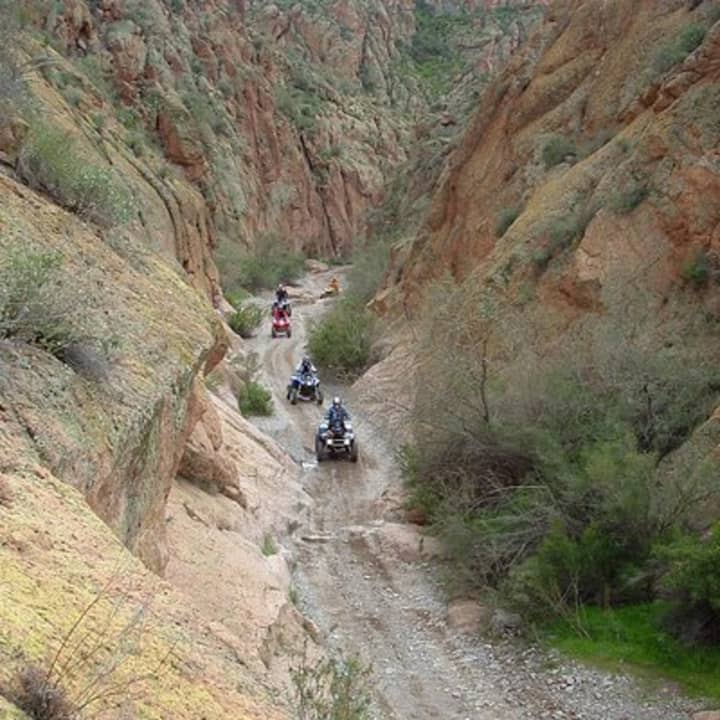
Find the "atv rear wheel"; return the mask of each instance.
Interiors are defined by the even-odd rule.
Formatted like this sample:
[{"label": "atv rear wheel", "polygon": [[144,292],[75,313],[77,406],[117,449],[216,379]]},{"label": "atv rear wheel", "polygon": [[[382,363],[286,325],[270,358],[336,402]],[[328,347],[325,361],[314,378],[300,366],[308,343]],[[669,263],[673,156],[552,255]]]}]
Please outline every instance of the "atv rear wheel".
[{"label": "atv rear wheel", "polygon": [[291,330],[292,329],[288,328],[287,333],[287,337],[290,338],[291,338]]}]

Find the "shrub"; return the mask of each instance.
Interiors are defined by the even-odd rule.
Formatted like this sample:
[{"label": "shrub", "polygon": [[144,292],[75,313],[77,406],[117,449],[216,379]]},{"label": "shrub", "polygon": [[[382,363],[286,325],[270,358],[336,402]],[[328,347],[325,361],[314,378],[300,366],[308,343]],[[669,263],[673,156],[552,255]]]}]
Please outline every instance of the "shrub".
[{"label": "shrub", "polygon": [[563,162],[569,158],[574,160],[577,154],[576,146],[574,141],[564,136],[557,135],[553,135],[544,144],[542,150],[542,159],[546,169],[549,169]]},{"label": "shrub", "polygon": [[272,396],[269,390],[256,381],[250,380],[239,390],[238,401],[239,408],[244,416],[260,415],[261,416],[269,416],[274,414]]},{"label": "shrub", "polygon": [[375,336],[375,318],[357,298],[345,297],[336,303],[323,318],[320,322],[311,328],[308,343],[309,352],[319,366],[353,376],[358,374],[369,364],[372,344]]},{"label": "shrub", "polygon": [[56,201],[85,218],[106,226],[114,226],[128,221],[134,216],[134,203],[131,195],[110,169],[90,164],[82,158],[73,139],[63,131],[36,123],[31,129],[29,137],[21,152],[18,170],[26,182],[33,187],[44,190],[52,196]]},{"label": "shrub", "polygon": [[365,304],[370,301],[377,291],[388,266],[390,257],[391,241],[389,237],[381,236],[371,241],[367,241],[353,249],[352,265],[347,275],[348,293],[360,303]]},{"label": "shrub", "polygon": [[701,25],[693,24],[687,26],[680,31],[672,41],[664,46],[654,55],[651,66],[651,77],[656,77],[664,74],[681,62],[702,43],[707,29]]},{"label": "shrub", "polygon": [[291,676],[295,690],[296,709],[298,720],[368,720],[370,716],[371,695],[369,682],[372,668],[363,664],[359,658],[342,659],[328,658],[315,662],[309,661],[306,652],[300,664],[291,669]]},{"label": "shrub", "polygon": [[251,337],[262,321],[263,315],[262,309],[255,304],[250,302],[246,302],[238,307],[236,311],[230,318],[228,324],[232,330],[243,338],[247,338]]},{"label": "shrub", "polygon": [[16,688],[11,694],[13,703],[34,720],[74,720],[77,716],[77,709],[68,698],[65,690],[60,684],[51,682],[47,673],[34,665],[30,665],[21,670],[16,679]]},{"label": "shrub", "polygon": [[[656,570],[652,546],[665,542],[673,525],[687,523],[695,507],[719,497],[710,472],[700,473],[695,461],[678,470],[676,480],[659,480],[658,460],[679,446],[713,412],[720,389],[720,378],[711,364],[676,351],[651,352],[598,336],[548,361],[515,368],[511,379],[494,374],[491,360],[507,351],[504,337],[497,337],[493,306],[473,277],[459,287],[445,281],[431,289],[416,328],[415,394],[410,417],[413,442],[402,452],[402,472],[410,491],[410,505],[423,511],[450,552],[452,581],[476,589],[489,585],[503,590],[516,605],[530,615],[572,617],[585,603],[606,606],[653,599]],[[460,314],[465,322],[452,322]]]},{"label": "shrub", "polygon": [[647,185],[636,185],[624,191],[616,193],[610,200],[609,207],[618,214],[627,214],[631,212],[643,202],[648,196],[649,191]]},{"label": "shrub", "polygon": [[518,217],[521,213],[521,208],[517,206],[503,208],[498,214],[495,227],[495,233],[496,237],[501,238]]},{"label": "shrub", "polygon": [[82,304],[62,271],[62,257],[57,253],[49,251],[36,251],[24,245],[13,245],[7,251],[0,265],[0,338],[12,338],[41,347],[52,354],[59,355],[72,345],[86,341],[87,337],[78,309]]},{"label": "shrub", "polygon": [[671,592],[674,599],[674,605],[670,616],[675,633],[690,641],[720,641],[720,525],[716,525],[708,538],[704,539],[689,535],[682,535],[657,550],[658,557],[668,569],[662,581],[665,589]]},{"label": "shrub", "polygon": [[261,238],[253,252],[244,251],[238,244],[225,240],[221,242],[215,254],[215,259],[226,291],[232,294],[241,289],[255,291],[274,288],[279,282],[291,283],[295,281],[303,274],[305,258],[303,254],[292,251],[286,247],[278,237],[271,235]]},{"label": "shrub", "polygon": [[267,557],[271,556],[276,555],[279,551],[278,547],[271,533],[267,532],[263,538],[263,543],[261,547],[261,551],[263,555]]},{"label": "shrub", "polygon": [[707,253],[703,250],[699,250],[690,256],[683,266],[682,271],[682,277],[688,282],[699,288],[706,286],[710,278],[711,272],[711,267],[710,260]]}]

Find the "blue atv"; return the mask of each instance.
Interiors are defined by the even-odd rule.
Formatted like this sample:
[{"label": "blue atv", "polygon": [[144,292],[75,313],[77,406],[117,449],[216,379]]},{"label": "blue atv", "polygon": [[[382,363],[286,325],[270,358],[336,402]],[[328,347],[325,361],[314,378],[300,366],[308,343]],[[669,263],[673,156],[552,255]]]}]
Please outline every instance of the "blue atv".
[{"label": "blue atv", "polygon": [[325,418],[321,423],[316,433],[315,442],[316,459],[319,463],[330,457],[334,458],[340,456],[348,458],[351,462],[358,462],[358,446],[350,419],[329,421]]},{"label": "blue atv", "polygon": [[310,373],[301,374],[297,373],[292,376],[287,389],[287,398],[294,406],[300,398],[300,400],[315,402],[320,406],[323,402],[323,394],[320,385],[320,381],[316,374]]}]

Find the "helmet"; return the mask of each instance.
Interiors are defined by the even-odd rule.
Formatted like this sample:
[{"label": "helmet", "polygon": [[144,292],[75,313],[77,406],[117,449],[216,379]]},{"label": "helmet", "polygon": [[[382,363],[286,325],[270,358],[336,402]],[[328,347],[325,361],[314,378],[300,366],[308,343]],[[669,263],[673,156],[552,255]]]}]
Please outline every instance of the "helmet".
[{"label": "helmet", "polygon": [[310,360],[307,356],[303,356],[301,363],[302,365],[307,366],[311,364]]},{"label": "helmet", "polygon": [[338,407],[342,406],[342,402],[340,398],[336,395],[333,399],[332,404],[334,407]]}]

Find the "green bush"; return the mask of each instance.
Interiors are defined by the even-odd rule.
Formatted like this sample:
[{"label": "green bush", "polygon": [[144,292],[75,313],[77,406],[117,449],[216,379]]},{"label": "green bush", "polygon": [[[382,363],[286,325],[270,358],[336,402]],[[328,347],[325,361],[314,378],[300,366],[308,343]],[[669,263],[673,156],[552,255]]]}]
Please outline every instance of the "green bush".
[{"label": "green bush", "polygon": [[291,669],[291,676],[295,691],[296,712],[298,720],[369,720],[371,705],[370,684],[371,668],[365,665],[357,658],[344,659],[326,658],[313,662],[305,654],[300,663]]},{"label": "green bush", "polygon": [[274,411],[272,397],[270,391],[256,381],[249,381],[239,390],[238,401],[239,409],[244,416],[268,416],[272,415]]},{"label": "green bush", "polygon": [[559,164],[569,158],[575,159],[577,153],[577,149],[574,141],[564,136],[557,135],[553,135],[544,144],[542,150],[542,159],[546,169],[549,169]]},{"label": "green bush", "polygon": [[87,340],[88,336],[78,309],[82,304],[69,279],[62,271],[62,255],[51,251],[36,251],[24,245],[18,244],[9,248],[0,261],[0,338],[11,338],[37,345],[58,356],[70,346]]},{"label": "green bush", "polygon": [[[447,281],[430,290],[416,329],[416,393],[410,416],[413,443],[402,452],[402,472],[409,489],[411,507],[421,509],[448,549],[453,582],[473,591],[489,586],[502,590],[517,607],[532,617],[572,616],[584,605],[612,606],[654,599],[657,566],[652,547],[666,542],[673,525],[687,523],[698,503],[720,500],[711,472],[701,473],[692,459],[670,484],[658,475],[659,460],[680,446],[717,405],[720,378],[712,365],[674,350],[654,352],[600,337],[543,362],[516,369],[511,378],[495,376],[486,350],[490,341],[502,355],[504,339],[497,337],[493,310],[482,288],[470,280],[458,287]],[[461,325],[453,321],[459,315],[466,319]]]},{"label": "green bush", "polygon": [[226,239],[222,240],[215,253],[215,259],[225,291],[231,295],[242,289],[253,291],[275,288],[279,282],[292,283],[301,277],[305,268],[305,258],[303,254],[290,251],[277,236],[270,235],[260,238],[254,251],[249,253],[239,245]]},{"label": "green bush", "polygon": [[649,191],[646,185],[636,185],[626,190],[616,193],[610,200],[609,206],[616,214],[627,214],[631,212],[643,202],[648,196]]},{"label": "green bush", "polygon": [[711,274],[711,267],[710,260],[707,253],[703,250],[699,250],[689,257],[682,267],[682,277],[697,288],[703,287],[707,285]]},{"label": "green bush", "polygon": [[308,343],[309,352],[319,366],[350,375],[358,375],[370,362],[371,349],[375,334],[375,318],[365,307],[361,301],[352,297],[344,297],[333,306],[320,322],[311,328]]},{"label": "green bush", "polygon": [[47,192],[59,203],[85,218],[106,226],[114,226],[132,220],[135,210],[132,194],[124,187],[111,169],[89,163],[78,149],[76,142],[64,131],[36,123],[31,129],[28,139],[22,149],[19,162],[20,174],[29,185]]},{"label": "green bush", "polygon": [[702,43],[707,29],[701,25],[693,24],[685,27],[672,41],[661,48],[653,57],[651,67],[651,79],[664,74],[681,62]]},{"label": "green bush", "polygon": [[495,233],[496,237],[501,238],[518,217],[521,213],[521,208],[517,206],[503,208],[498,214],[495,227]]},{"label": "green bush", "polygon": [[687,641],[720,642],[720,525],[716,525],[707,540],[691,535],[681,535],[665,546],[658,548],[657,553],[659,559],[667,569],[663,582],[664,588],[670,592],[674,602],[670,615],[673,631]]},{"label": "green bush", "polygon": [[262,322],[263,312],[261,308],[252,302],[247,302],[237,307],[236,311],[229,319],[228,324],[232,330],[243,338],[250,338]]}]

